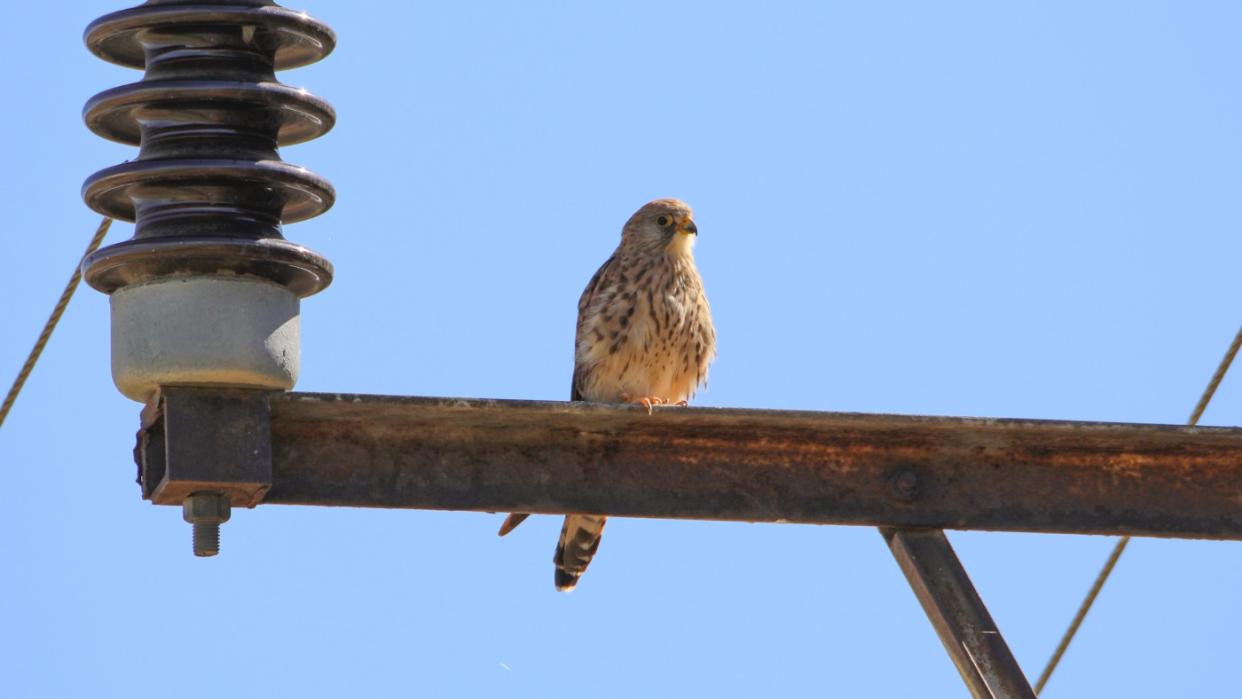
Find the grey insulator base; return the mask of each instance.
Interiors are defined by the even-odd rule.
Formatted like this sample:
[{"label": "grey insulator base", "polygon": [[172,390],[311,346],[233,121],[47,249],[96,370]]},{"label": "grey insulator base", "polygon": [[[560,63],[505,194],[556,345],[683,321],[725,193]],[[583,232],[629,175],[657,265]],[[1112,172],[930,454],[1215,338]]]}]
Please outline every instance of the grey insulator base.
[{"label": "grey insulator base", "polygon": [[288,389],[294,387],[299,371],[300,333],[300,298],[284,287],[257,277],[210,276],[172,277],[120,288],[111,295],[112,321],[112,371],[115,384],[123,395],[144,403],[160,384],[201,385]]}]

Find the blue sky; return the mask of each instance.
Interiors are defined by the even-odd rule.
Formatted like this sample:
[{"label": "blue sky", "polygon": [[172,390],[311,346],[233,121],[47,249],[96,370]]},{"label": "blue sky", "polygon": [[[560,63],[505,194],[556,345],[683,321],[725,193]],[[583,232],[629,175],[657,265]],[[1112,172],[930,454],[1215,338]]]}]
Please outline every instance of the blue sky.
[{"label": "blue sky", "polygon": [[[566,400],[576,298],[632,211],[649,199],[674,195],[694,204],[701,233],[697,253],[719,330],[719,359],[698,405],[1183,423],[1239,323],[1242,165],[1242,5],[1235,3],[717,3],[317,3],[302,7],[337,30],[340,48],[324,62],[280,76],[331,101],[340,119],[334,132],[281,154],[332,179],[339,203],[327,214],[284,231],[336,263],[336,283],[303,303],[302,390]],[[269,507],[234,513],[217,559],[194,560],[180,512],[140,501],[130,454],[139,407],[116,392],[109,379],[107,298],[83,288],[0,434],[0,462],[9,495],[0,517],[0,694],[17,697],[106,696],[279,696],[962,696],[962,685],[878,534],[873,529],[615,520],[583,585],[570,596],[553,592],[550,559],[559,521],[539,517],[501,541],[498,515]],[[79,117],[87,97],[141,75],[101,62],[82,48],[81,29],[121,3],[86,1],[9,6],[0,37],[10,107],[0,112],[5,141],[6,251],[0,377],[15,373],[98,219],[79,200],[81,180],[135,152],[88,133]],[[1237,543],[1139,539],[1130,546],[1045,697],[1223,696],[1237,686],[1242,551]],[[949,535],[1023,666],[1035,677],[1113,542],[1099,537],[954,533]],[[1236,425],[1242,413],[1242,377],[1228,377],[1202,424]],[[115,226],[107,242],[128,238],[129,225]]]}]

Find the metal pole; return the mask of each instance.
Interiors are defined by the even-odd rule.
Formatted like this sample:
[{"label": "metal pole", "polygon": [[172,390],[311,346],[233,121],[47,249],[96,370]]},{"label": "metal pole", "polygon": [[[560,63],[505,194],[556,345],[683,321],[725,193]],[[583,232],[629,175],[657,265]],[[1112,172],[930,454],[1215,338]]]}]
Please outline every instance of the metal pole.
[{"label": "metal pole", "polygon": [[1036,696],[942,531],[880,528],[882,534],[973,697],[990,699],[1031,698]]}]

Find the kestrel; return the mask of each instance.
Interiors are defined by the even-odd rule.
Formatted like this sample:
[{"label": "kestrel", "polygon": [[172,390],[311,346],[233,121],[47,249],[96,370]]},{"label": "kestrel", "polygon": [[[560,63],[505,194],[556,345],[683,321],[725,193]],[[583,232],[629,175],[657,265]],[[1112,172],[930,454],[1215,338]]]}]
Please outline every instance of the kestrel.
[{"label": "kestrel", "polygon": [[[623,226],[620,245],[589,281],[579,300],[571,400],[610,403],[639,403],[651,413],[653,404],[685,405],[706,378],[709,364],[715,356],[715,333],[705,292],[691,252],[698,233],[689,205],[675,199],[658,199],[643,206]],[[554,556],[556,589],[566,591],[574,588],[598,549],[606,518],[598,515],[567,515]],[[506,519],[498,534],[504,536],[529,515],[515,512]]]}]

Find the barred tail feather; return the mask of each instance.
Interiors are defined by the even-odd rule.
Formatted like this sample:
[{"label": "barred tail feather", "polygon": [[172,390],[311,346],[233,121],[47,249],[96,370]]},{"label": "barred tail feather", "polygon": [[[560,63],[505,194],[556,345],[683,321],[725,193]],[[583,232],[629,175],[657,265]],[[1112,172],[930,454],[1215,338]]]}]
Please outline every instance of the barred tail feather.
[{"label": "barred tail feather", "polygon": [[502,537],[510,532],[530,516],[526,513],[512,513],[506,518],[497,534]]},{"label": "barred tail feather", "polygon": [[605,516],[571,515],[566,517],[554,556],[555,572],[554,582],[558,591],[568,591],[574,588],[597,552],[606,520]]}]

